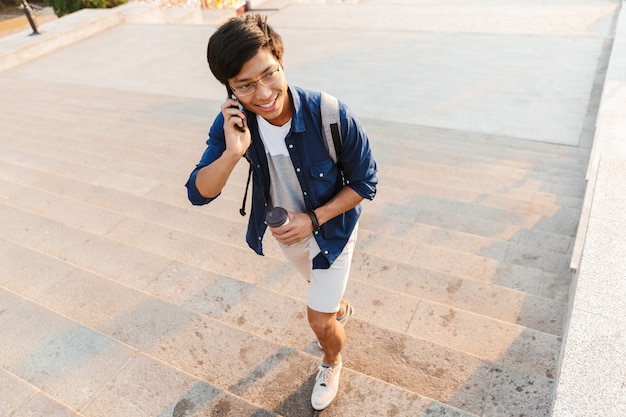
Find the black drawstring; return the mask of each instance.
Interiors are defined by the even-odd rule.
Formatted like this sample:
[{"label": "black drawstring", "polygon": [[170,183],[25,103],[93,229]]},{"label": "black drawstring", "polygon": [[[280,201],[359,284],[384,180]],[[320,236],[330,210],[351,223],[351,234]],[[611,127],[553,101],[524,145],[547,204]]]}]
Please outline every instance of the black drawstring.
[{"label": "black drawstring", "polygon": [[247,197],[250,182],[252,173],[252,165],[250,162],[248,176],[245,190],[243,198],[242,206],[239,212],[240,212],[241,216],[245,216],[246,214],[245,208]]}]

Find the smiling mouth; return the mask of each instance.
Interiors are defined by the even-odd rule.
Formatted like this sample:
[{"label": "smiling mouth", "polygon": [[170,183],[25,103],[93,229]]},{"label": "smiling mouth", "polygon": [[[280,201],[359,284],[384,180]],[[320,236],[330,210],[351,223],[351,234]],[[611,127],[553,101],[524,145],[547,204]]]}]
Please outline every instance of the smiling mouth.
[{"label": "smiling mouth", "polygon": [[276,103],[278,97],[275,97],[270,103],[263,105],[256,105],[259,107],[263,109],[269,109],[273,107]]}]

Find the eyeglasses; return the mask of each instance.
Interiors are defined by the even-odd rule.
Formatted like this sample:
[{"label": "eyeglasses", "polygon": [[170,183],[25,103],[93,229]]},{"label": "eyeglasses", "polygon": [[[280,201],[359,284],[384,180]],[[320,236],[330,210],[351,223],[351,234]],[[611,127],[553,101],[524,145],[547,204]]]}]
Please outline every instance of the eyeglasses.
[{"label": "eyeglasses", "polygon": [[257,80],[237,87],[230,87],[236,95],[240,97],[247,96],[254,93],[256,91],[257,83],[267,87],[276,83],[280,78],[280,64],[276,64],[278,65],[273,70]]}]

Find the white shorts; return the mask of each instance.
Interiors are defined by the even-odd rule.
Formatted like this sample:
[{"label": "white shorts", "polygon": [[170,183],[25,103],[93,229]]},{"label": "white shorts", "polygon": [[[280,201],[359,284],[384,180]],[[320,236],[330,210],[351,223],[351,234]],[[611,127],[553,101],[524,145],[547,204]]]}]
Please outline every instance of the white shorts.
[{"label": "white shorts", "polygon": [[315,311],[325,313],[337,313],[340,309],[340,302],[343,297],[347,284],[357,235],[358,223],[354,229],[344,249],[337,259],[333,262],[329,269],[312,269],[312,260],[319,254],[320,250],[312,234],[302,241],[292,245],[279,244],[287,260],[310,282],[307,300],[308,307]]}]

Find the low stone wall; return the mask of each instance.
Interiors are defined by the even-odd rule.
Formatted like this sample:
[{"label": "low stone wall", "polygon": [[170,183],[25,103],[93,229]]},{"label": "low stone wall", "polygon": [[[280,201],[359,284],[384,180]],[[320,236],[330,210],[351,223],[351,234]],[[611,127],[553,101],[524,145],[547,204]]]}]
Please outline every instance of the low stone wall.
[{"label": "low stone wall", "polygon": [[623,1],[615,31],[615,36],[596,124],[596,130],[588,172],[588,186],[572,266],[577,271],[572,290],[571,314],[561,357],[561,366],[552,413],[552,417],[626,416],[626,13]]},{"label": "low stone wall", "polygon": [[109,9],[82,9],[78,11],[53,20],[43,25],[39,25],[40,35],[36,36],[29,36],[29,30],[23,28],[19,31],[10,35],[0,37],[0,72],[37,58],[63,47],[87,38],[122,23],[202,23],[202,16],[199,9],[189,8],[175,15],[171,15],[165,12],[161,3],[156,1],[142,2],[131,1],[125,4]]}]

